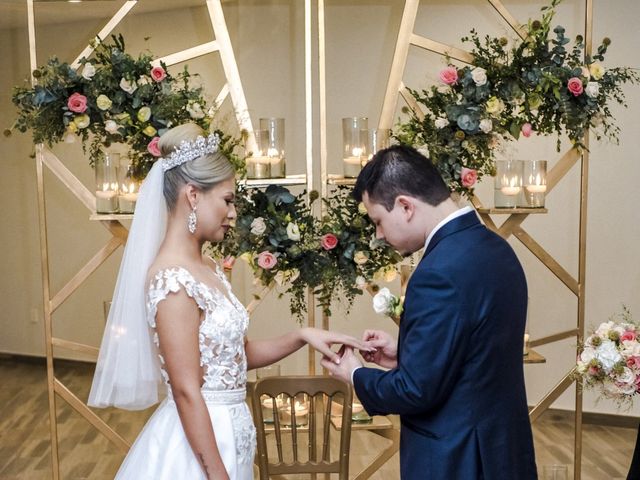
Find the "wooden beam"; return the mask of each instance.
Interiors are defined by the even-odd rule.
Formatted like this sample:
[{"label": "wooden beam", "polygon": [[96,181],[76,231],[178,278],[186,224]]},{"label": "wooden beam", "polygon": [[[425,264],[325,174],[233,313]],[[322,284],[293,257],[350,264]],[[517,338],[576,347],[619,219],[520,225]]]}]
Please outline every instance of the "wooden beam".
[{"label": "wooden beam", "polygon": [[531,423],[534,423],[544,411],[550,407],[557,398],[573,384],[574,380],[574,369],[567,373],[555,387],[545,395],[541,401],[530,411],[529,416]]},{"label": "wooden beam", "polygon": [[511,27],[520,38],[524,40],[527,35],[526,27],[520,24],[511,14],[503,4],[500,0],[488,0],[489,2],[500,15]]},{"label": "wooden beam", "polygon": [[177,52],[157,59],[151,62],[153,66],[159,66],[162,61],[169,66],[208,54],[220,50],[217,41],[212,41]]},{"label": "wooden beam", "polygon": [[427,50],[469,64],[473,62],[474,58],[470,52],[438,42],[426,38],[416,34],[412,34],[410,38],[411,44]]},{"label": "wooden beam", "polygon": [[[137,3],[137,0],[127,0],[118,11],[97,34],[96,38],[102,40],[106,39],[120,22]],[[71,68],[78,69],[80,65],[80,61],[83,57],[88,58],[95,49],[89,44],[76,58],[71,64]]]}]

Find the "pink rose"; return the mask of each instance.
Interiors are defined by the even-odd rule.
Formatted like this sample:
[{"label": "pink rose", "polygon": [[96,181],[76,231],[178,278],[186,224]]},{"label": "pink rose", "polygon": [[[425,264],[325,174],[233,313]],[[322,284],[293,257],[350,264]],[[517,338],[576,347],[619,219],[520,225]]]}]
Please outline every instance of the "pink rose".
[{"label": "pink rose", "polygon": [[578,96],[583,93],[583,86],[582,81],[580,78],[576,77],[572,77],[568,82],[568,86],[567,84],[568,89],[574,96]]},{"label": "pink rose", "polygon": [[159,66],[154,66],[151,71],[150,74],[152,78],[155,82],[160,82],[165,79],[167,75],[166,72],[163,67]]},{"label": "pink rose", "polygon": [[260,267],[266,270],[270,270],[277,264],[277,259],[273,253],[266,251],[262,251],[258,256],[257,262]]},{"label": "pink rose", "polygon": [[620,340],[621,342],[626,341],[632,341],[636,339],[636,333],[632,331],[628,331],[628,330],[621,335]]},{"label": "pink rose", "polygon": [[327,233],[321,237],[321,246],[326,250],[331,250],[336,247],[338,243],[338,239],[335,235],[331,233]]},{"label": "pink rose", "polygon": [[68,100],[67,106],[72,112],[79,113],[84,113],[87,108],[87,98],[83,95],[76,92],[71,95]]},{"label": "pink rose", "polygon": [[147,147],[148,152],[155,157],[160,157],[161,153],[160,149],[158,145],[160,138],[161,137],[155,136],[149,143]]},{"label": "pink rose", "polygon": [[524,137],[530,137],[533,131],[532,125],[529,123],[524,123],[521,128],[521,131]]},{"label": "pink rose", "polygon": [[442,82],[448,85],[452,85],[457,83],[458,79],[458,73],[456,67],[453,66],[449,66],[444,69],[440,71],[439,77]]},{"label": "pink rose", "polygon": [[224,269],[227,270],[232,270],[233,267],[235,262],[235,257],[230,255],[224,258],[222,264]]},{"label": "pink rose", "polygon": [[467,188],[471,188],[476,183],[478,176],[476,169],[471,169],[466,167],[462,167],[460,177],[461,175],[461,181],[463,186]]},{"label": "pink rose", "polygon": [[588,368],[588,371],[589,375],[593,376],[597,376],[599,374],[599,370],[597,367],[593,366],[592,366]]}]

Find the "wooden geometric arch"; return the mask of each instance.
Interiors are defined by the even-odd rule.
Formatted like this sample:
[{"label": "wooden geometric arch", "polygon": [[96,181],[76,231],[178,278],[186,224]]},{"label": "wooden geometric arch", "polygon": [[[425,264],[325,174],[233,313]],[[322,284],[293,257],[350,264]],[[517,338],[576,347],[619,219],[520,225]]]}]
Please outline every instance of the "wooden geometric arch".
[{"label": "wooden geometric arch", "polygon": [[[513,235],[577,297],[576,324],[574,328],[530,341],[532,347],[543,345],[574,337],[578,344],[582,342],[584,334],[586,254],[586,236],[589,148],[589,133],[587,132],[583,141],[586,148],[582,153],[573,148],[565,152],[550,171],[547,178],[547,195],[576,164],[580,163],[581,177],[580,184],[578,278],[574,277],[539,244],[521,225],[530,213],[541,213],[534,209],[518,209],[508,212],[484,207],[476,196],[471,201],[486,225],[505,239]],[[394,117],[399,97],[419,116],[424,114],[404,84],[403,78],[410,46],[414,46],[470,64],[474,58],[470,52],[435,41],[413,32],[420,2],[416,0],[405,0],[405,4],[382,108],[378,128],[389,129],[393,127]],[[582,387],[580,382],[576,382],[574,456],[574,479],[579,480],[581,476],[582,430]],[[533,423],[556,399],[574,383],[573,367],[558,382],[530,411],[530,419]],[[527,33],[500,0],[486,0],[521,39]],[[592,47],[593,0],[585,0],[585,56],[591,56]],[[510,213],[506,220],[498,227],[490,215]]]},{"label": "wooden geometric arch", "polygon": [[[96,206],[95,197],[51,151],[40,143],[36,148],[36,162],[43,301],[43,312],[47,366],[47,379],[53,479],[60,479],[56,405],[56,396],[60,397],[117,447],[126,452],[130,447],[129,443],[95,413],[54,375],[54,347],[83,353],[97,360],[98,348],[53,336],[52,315],[118,248],[126,243],[128,231],[121,221],[132,215],[92,215],[91,219],[98,220],[113,236],[95,254],[59,291],[52,293],[49,271],[49,258],[44,175],[44,166],[93,214]],[[239,128],[248,132],[247,149],[255,151],[255,138],[237,65],[233,51],[220,0],[205,0],[215,37],[212,41],[157,59],[153,63],[157,65],[161,61],[171,65],[214,52],[219,52],[226,80],[225,84],[216,98],[216,105],[220,106],[228,96],[231,100]],[[34,0],[27,0],[27,7],[31,72],[37,69]],[[102,39],[106,38],[138,2],[134,0],[127,0],[96,36]],[[93,48],[89,44],[72,63],[72,67],[77,69],[81,58],[91,55]],[[31,80],[34,85],[37,81],[32,76]],[[249,311],[256,307],[252,304]]]}]

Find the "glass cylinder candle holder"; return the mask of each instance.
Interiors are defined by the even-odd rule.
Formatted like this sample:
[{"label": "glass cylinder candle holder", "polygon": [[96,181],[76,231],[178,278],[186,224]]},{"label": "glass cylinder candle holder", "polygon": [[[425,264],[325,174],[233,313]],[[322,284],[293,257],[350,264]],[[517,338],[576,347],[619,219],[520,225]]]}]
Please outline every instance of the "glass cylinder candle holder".
[{"label": "glass cylinder candle holder", "polygon": [[496,208],[515,208],[518,204],[518,198],[522,190],[523,168],[523,162],[519,160],[500,160],[496,162],[496,172],[494,191],[494,202]]},{"label": "glass cylinder candle holder", "polygon": [[264,179],[271,178],[271,160],[267,154],[269,142],[269,135],[267,130],[255,130],[254,133],[256,139],[257,151],[246,159],[247,175],[247,179]]},{"label": "glass cylinder candle holder", "polygon": [[363,158],[366,159],[366,138],[361,132],[368,130],[368,119],[365,117],[350,117],[342,119],[343,139],[343,172],[345,177],[354,178],[358,176],[362,166]]},{"label": "glass cylinder candle holder", "polygon": [[378,151],[389,147],[390,141],[390,136],[391,132],[390,129],[369,129],[365,131],[366,138],[365,151],[366,156],[361,164],[365,165]]},{"label": "glass cylinder candle holder", "polygon": [[128,158],[126,161],[122,162],[119,169],[118,174],[119,191],[118,196],[118,208],[120,213],[132,213],[134,212],[141,184],[139,180],[134,177],[131,165],[128,162]]},{"label": "glass cylinder candle holder", "polygon": [[96,194],[96,213],[114,213],[118,212],[118,180],[117,173],[120,155],[117,153],[107,152],[100,158],[96,159],[95,164]]},{"label": "glass cylinder candle holder", "polygon": [[542,160],[523,161],[523,183],[524,199],[523,206],[531,208],[543,208],[545,205],[545,197],[547,189],[547,181],[546,177],[547,169],[547,161]]},{"label": "glass cylinder candle holder", "polygon": [[286,175],[285,152],[285,122],[283,118],[262,118],[259,120],[260,130],[266,130],[268,137],[268,144],[263,151],[270,160],[270,174],[271,178],[284,178]]}]

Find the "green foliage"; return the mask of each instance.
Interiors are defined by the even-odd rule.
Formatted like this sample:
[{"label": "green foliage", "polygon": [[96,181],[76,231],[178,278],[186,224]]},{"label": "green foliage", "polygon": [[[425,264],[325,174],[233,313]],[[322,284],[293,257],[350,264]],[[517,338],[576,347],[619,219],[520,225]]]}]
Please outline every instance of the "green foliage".
[{"label": "green foliage", "polygon": [[[148,148],[151,141],[173,126],[188,122],[195,122],[206,131],[211,130],[216,108],[208,109],[201,86],[192,86],[194,77],[186,68],[174,77],[168,72],[165,64],[152,66],[153,57],[145,52],[136,58],[126,53],[124,39],[120,36],[112,36],[112,43],[95,41],[93,58],[81,58],[78,71],[54,57],[33,72],[37,85],[14,87],[12,99],[18,110],[18,116],[12,128],[22,132],[32,130],[34,143],[46,143],[50,146],[63,140],[70,141],[80,137],[85,149],[88,143],[91,163],[103,155],[103,149],[119,141],[129,146],[133,175],[143,179],[156,158]],[[242,173],[245,165],[237,150],[239,142],[219,131],[222,141],[222,149]],[[84,99],[85,107],[72,109],[68,100],[75,94]]]},{"label": "green foliage", "polygon": [[557,133],[557,147],[559,151],[561,134],[566,134],[576,149],[584,148],[583,137],[592,126],[597,139],[605,136],[617,142],[618,127],[614,124],[609,106],[612,100],[626,107],[622,85],[640,80],[637,71],[623,67],[606,69],[600,64],[611,41],[605,38],[592,57],[586,55],[583,37],[577,36],[571,48],[562,25],[551,29],[551,23],[559,0],[553,0],[543,11],[542,19],[529,21],[524,39],[513,40],[511,48],[506,38],[480,37],[475,30],[461,40],[472,44],[473,61],[471,65],[458,68],[449,65],[455,72],[455,81],[441,74],[443,85],[420,91],[411,91],[416,101],[427,109],[424,118],[417,112],[406,109],[409,119],[398,126],[394,136],[402,143],[409,144],[428,154],[453,191],[468,195],[473,194],[473,183],[463,181],[462,168],[476,170],[478,179],[495,173],[494,152],[501,142],[517,140],[521,134],[528,136],[533,132],[545,134]]}]

